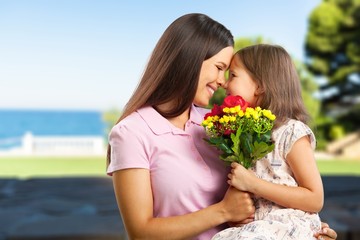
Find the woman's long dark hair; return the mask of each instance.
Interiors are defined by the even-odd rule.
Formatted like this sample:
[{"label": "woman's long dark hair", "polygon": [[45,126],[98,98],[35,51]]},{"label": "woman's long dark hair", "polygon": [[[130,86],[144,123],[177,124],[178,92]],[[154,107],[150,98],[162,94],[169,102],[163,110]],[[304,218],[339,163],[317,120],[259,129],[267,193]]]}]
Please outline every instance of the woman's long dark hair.
[{"label": "woman's long dark hair", "polygon": [[[160,114],[166,118],[170,118],[178,116],[191,106],[196,92],[202,64],[206,59],[210,58],[226,47],[234,45],[233,37],[230,31],[221,24],[204,14],[193,13],[184,15],[174,21],[165,31],[155,47],[152,53],[139,84],[126,105],[122,114],[117,123],[138,109],[145,106],[153,106]],[[171,109],[164,111],[160,111],[157,106],[168,102],[173,103]],[[110,163],[111,148],[108,144],[107,158],[107,162]]]}]

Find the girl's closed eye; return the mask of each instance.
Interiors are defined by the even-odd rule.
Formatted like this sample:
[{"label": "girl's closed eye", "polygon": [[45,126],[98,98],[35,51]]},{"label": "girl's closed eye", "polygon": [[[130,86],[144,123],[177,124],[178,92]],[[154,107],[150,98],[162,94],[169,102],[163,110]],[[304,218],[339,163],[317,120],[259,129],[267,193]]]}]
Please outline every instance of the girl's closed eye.
[{"label": "girl's closed eye", "polygon": [[236,75],[234,72],[229,72],[229,80],[237,76]]}]

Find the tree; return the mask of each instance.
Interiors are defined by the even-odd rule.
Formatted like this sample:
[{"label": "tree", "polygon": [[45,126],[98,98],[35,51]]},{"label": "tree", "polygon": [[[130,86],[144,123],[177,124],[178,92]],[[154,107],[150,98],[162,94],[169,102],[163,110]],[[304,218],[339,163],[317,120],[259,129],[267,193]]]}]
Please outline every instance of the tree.
[{"label": "tree", "polygon": [[311,122],[310,126],[313,128],[317,124],[317,120],[323,116],[320,116],[320,100],[315,97],[315,93],[318,91],[319,87],[315,80],[313,75],[308,69],[305,64],[297,60],[293,60],[295,64],[299,78],[301,82],[302,94],[303,100],[306,108],[311,117]]},{"label": "tree", "polygon": [[352,112],[360,102],[360,0],[324,0],[321,4],[312,11],[309,18],[308,32],[306,38],[305,48],[306,54],[306,64],[309,68],[316,76],[322,77],[326,80],[320,88],[320,95],[322,98],[322,106],[324,111],[336,117],[343,116]]}]

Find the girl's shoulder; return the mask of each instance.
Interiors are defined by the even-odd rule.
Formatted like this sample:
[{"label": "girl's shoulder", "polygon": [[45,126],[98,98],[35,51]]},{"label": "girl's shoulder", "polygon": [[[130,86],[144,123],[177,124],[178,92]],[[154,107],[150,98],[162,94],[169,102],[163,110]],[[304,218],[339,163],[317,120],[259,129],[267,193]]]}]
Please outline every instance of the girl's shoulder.
[{"label": "girl's shoulder", "polygon": [[293,119],[289,119],[287,122],[275,130],[274,130],[273,134],[273,138],[278,146],[284,146],[281,148],[285,151],[284,152],[285,157],[290,150],[294,143],[304,136],[308,136],[310,143],[312,148],[315,149],[316,145],[316,139],[314,134],[310,127],[306,124],[300,121]]},{"label": "girl's shoulder", "polygon": [[285,123],[276,129],[275,130],[274,132],[283,133],[302,133],[306,135],[313,134],[313,132],[310,127],[306,124],[298,120],[292,119],[288,119]]}]

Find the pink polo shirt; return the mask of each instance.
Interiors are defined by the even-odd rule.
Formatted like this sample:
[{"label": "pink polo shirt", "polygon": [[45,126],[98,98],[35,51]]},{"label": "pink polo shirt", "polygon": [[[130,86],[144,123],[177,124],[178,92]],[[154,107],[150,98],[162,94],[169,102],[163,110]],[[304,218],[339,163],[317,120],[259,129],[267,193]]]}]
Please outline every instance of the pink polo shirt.
[{"label": "pink polo shirt", "polygon": [[[107,172],[110,176],[114,171],[130,168],[140,168],[149,169],[151,177],[151,183],[154,201],[154,217],[167,217],[187,214],[202,209],[220,201],[223,197],[228,186],[226,182],[228,169],[218,157],[219,153],[215,148],[210,146],[203,140],[206,136],[201,124],[205,110],[192,106],[189,119],[184,130],[175,127],[151,107],[144,107],[133,113],[114,126],[109,135],[109,142],[111,146],[111,163],[108,168]],[[205,232],[194,239],[209,239],[217,232],[224,228],[220,226]]]}]

